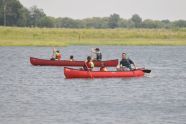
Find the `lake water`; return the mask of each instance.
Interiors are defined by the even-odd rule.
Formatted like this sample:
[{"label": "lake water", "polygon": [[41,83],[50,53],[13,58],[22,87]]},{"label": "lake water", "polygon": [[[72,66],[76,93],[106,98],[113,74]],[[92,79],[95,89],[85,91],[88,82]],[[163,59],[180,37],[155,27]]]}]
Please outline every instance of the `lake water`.
[{"label": "lake water", "polygon": [[[186,124],[186,47],[172,47],[168,46],[164,47],[150,46],[132,46],[128,47],[114,46],[103,46],[99,48],[102,50],[104,60],[111,59],[120,58],[122,52],[127,52],[129,57],[135,62],[138,67],[145,67],[152,70],[151,74],[141,78],[113,79],[64,79],[63,67],[48,67],[32,66],[29,61],[30,56],[41,58],[50,58],[53,49],[49,47],[0,47],[0,124]],[[74,55],[75,59],[81,60],[85,60],[87,55],[89,55],[91,47],[87,46],[73,46],[69,47],[59,48],[63,54],[63,59],[68,59],[70,55]]]}]

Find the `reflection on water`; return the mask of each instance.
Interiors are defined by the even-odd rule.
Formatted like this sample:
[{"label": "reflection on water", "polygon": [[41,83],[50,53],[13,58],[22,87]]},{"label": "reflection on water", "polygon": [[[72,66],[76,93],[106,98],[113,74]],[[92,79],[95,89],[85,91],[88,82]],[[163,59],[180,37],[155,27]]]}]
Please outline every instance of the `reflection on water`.
[{"label": "reflection on water", "polygon": [[[133,59],[138,67],[145,67],[152,70],[151,74],[141,78],[113,79],[96,79],[92,80],[82,79],[70,80],[64,79],[63,67],[40,67],[32,66],[29,62],[29,57],[31,56],[41,58],[49,58],[52,53],[52,48],[46,47],[0,47],[0,100],[0,120],[1,124],[30,124],[34,123],[49,124],[60,124],[64,123],[73,124],[96,124],[94,123],[105,124],[109,123],[116,124],[161,124],[159,123],[167,124],[171,123],[176,124],[183,124],[186,120],[186,86],[185,82],[186,78],[186,73],[184,69],[186,68],[186,47],[150,47],[136,46],[130,47],[108,46],[99,47],[101,48],[103,55],[103,59],[111,59],[120,58],[122,52],[127,52],[130,58]],[[91,47],[85,46],[73,46],[69,47],[59,48],[63,55],[63,59],[69,59],[69,55],[74,55],[75,59],[81,60],[85,60],[90,53]]]}]

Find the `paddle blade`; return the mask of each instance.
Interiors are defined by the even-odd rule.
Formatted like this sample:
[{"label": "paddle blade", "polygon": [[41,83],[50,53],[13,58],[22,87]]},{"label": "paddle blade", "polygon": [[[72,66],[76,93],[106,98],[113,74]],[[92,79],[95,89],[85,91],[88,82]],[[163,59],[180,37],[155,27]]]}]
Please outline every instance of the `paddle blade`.
[{"label": "paddle blade", "polygon": [[143,69],[141,70],[145,73],[150,73],[152,71],[148,69]]}]

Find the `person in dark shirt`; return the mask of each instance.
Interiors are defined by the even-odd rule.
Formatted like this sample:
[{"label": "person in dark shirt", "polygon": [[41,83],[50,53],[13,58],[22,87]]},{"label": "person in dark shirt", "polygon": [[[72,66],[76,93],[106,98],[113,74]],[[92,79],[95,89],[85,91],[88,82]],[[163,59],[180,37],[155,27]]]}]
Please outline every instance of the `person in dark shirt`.
[{"label": "person in dark shirt", "polygon": [[102,53],[101,53],[99,48],[94,48],[96,49],[92,49],[91,52],[95,55],[92,56],[93,60],[101,61],[102,59]]},{"label": "person in dark shirt", "polygon": [[122,60],[120,62],[120,66],[116,69],[122,71],[132,70],[132,66],[131,65],[135,66],[134,67],[135,70],[136,68],[136,67],[133,61],[130,59],[126,57],[126,53],[122,53]]}]

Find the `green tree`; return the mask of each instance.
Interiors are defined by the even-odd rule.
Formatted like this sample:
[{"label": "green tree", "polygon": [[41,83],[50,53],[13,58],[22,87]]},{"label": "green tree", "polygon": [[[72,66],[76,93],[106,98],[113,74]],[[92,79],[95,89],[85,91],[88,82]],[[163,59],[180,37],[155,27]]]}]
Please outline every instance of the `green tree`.
[{"label": "green tree", "polygon": [[129,23],[128,20],[124,19],[120,19],[119,22],[119,27],[123,28],[127,28]]},{"label": "green tree", "polygon": [[131,21],[133,21],[135,25],[136,28],[140,28],[141,27],[142,19],[139,15],[135,14],[134,14],[131,19]]},{"label": "green tree", "polygon": [[145,28],[157,28],[158,26],[156,22],[150,19],[147,19],[142,22],[142,27]]},{"label": "green tree", "polygon": [[111,15],[110,16],[108,22],[108,27],[111,28],[117,28],[119,24],[120,16],[117,14],[113,14]]},{"label": "green tree", "polygon": [[77,21],[70,18],[64,17],[66,18],[58,18],[57,21],[57,27],[64,28],[80,28],[78,26],[78,22]]},{"label": "green tree", "polygon": [[38,27],[48,27],[49,28],[54,27],[54,18],[52,17],[45,16],[41,18],[40,19],[38,23]]},{"label": "green tree", "polygon": [[161,28],[171,28],[172,27],[172,23],[167,19],[166,20],[162,20],[161,23]]},{"label": "green tree", "polygon": [[184,20],[176,20],[178,21],[174,21],[173,24],[175,27],[186,27],[186,21]]},{"label": "green tree", "polygon": [[30,22],[29,22],[31,26],[37,27],[41,26],[41,22],[43,19],[44,17],[45,19],[46,15],[42,9],[37,8],[37,6],[34,6],[30,8]]},{"label": "green tree", "polygon": [[23,7],[18,0],[1,0],[0,3],[0,11],[1,9],[0,14],[1,17],[0,17],[3,21],[1,21],[0,20],[1,25],[2,23],[3,22],[4,25],[12,26],[17,25],[18,19],[20,15],[19,10],[23,8]]},{"label": "green tree", "polygon": [[17,26],[25,26],[23,27],[28,26],[29,18],[30,18],[29,13],[29,11],[25,8],[21,8],[21,10],[20,8],[18,12],[19,12],[18,22],[17,20]]},{"label": "green tree", "polygon": [[0,25],[3,25],[4,23],[4,4],[3,0],[0,0]]},{"label": "green tree", "polygon": [[89,18],[82,20],[85,25],[86,28],[107,28],[108,26],[108,18],[104,18],[94,17],[93,18]]}]

